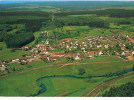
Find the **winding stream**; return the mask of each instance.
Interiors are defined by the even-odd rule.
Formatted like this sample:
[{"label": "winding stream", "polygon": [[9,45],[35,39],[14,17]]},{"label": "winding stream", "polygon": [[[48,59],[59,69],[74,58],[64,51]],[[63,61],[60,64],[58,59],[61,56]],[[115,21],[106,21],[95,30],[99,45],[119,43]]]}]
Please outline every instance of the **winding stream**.
[{"label": "winding stream", "polygon": [[[67,75],[57,75],[45,76],[38,79],[36,81],[38,84],[41,80],[49,78],[72,78],[85,79],[91,78],[104,77],[109,77],[120,76],[133,71],[132,69],[129,69],[118,73],[114,73],[108,74],[97,76],[91,76],[83,77],[79,76]],[[32,95],[33,96],[37,96],[47,91],[47,87],[43,84],[41,84],[43,83],[39,84],[40,89],[41,88],[36,94]]]}]

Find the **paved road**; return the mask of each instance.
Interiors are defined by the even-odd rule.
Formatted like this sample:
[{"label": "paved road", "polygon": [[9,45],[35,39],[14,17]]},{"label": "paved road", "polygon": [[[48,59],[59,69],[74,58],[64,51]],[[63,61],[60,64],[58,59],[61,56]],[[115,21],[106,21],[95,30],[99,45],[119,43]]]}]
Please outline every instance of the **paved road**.
[{"label": "paved road", "polygon": [[73,63],[59,64],[53,65],[49,65],[41,67],[35,68],[28,70],[14,73],[9,74],[2,76],[0,76],[0,79],[3,78],[10,76],[12,76],[20,74],[34,70],[38,70],[43,68],[50,67],[59,66],[57,65],[61,66],[74,65],[79,65],[88,64],[92,64],[105,63],[109,63],[122,62],[127,62],[125,61],[111,61],[109,62],[97,62],[85,63],[81,63],[77,62]]},{"label": "paved road", "polygon": [[93,89],[93,90],[86,94],[86,96],[91,97],[92,97],[103,88],[108,85],[111,84],[111,83],[121,79],[125,77],[127,77],[133,75],[134,75],[134,72],[127,74],[123,76],[118,77],[111,80],[100,85]]}]

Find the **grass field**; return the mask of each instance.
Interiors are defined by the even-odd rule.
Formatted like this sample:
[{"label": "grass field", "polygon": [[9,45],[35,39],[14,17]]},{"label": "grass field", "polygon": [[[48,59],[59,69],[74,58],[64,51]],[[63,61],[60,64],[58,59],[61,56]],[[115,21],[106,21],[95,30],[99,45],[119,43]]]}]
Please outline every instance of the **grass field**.
[{"label": "grass field", "polygon": [[87,26],[63,26],[63,30],[74,30],[72,31],[81,30],[88,30],[90,28]]},{"label": "grass field", "polygon": [[[8,61],[14,58],[23,58],[22,55],[26,54],[30,54],[29,53],[28,51],[16,50],[14,51],[16,52],[12,52],[12,49],[4,48],[0,51],[0,60],[8,60]],[[7,57],[7,55],[8,55],[8,56]]]},{"label": "grass field", "polygon": [[[30,96],[36,93],[40,90],[40,88],[36,82],[36,80],[42,77],[52,75],[73,75],[78,76],[78,68],[76,67],[80,67],[85,69],[86,73],[83,75],[81,76],[102,75],[108,73],[114,72],[118,72],[123,70],[132,68],[133,62],[115,62],[115,63],[108,64],[110,63],[99,63],[91,64],[79,65],[57,66],[57,65],[50,67],[45,67],[41,69],[34,70],[30,70],[24,73],[19,74],[17,75],[9,76],[5,78],[0,79],[0,95],[3,96]],[[84,79],[64,78],[61,77],[57,78],[52,78],[44,79],[39,83],[43,83],[47,87],[48,91],[37,96],[54,96],[65,92],[69,92],[67,96],[75,96],[84,95],[90,91],[95,87],[103,82],[107,80],[109,80],[109,78],[100,78]],[[28,64],[35,67],[37,67],[45,66],[45,63],[41,62],[36,62]],[[106,57],[102,57],[102,61],[106,61],[103,59],[107,59]],[[117,59],[119,58],[114,58],[113,56],[113,59]]]}]

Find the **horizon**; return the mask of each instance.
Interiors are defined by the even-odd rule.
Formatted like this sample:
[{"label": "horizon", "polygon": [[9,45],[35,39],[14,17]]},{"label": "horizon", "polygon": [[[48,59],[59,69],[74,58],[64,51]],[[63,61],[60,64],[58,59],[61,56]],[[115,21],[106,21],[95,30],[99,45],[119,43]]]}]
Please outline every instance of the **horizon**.
[{"label": "horizon", "polygon": [[92,1],[103,2],[113,2],[111,1],[116,2],[133,2],[134,0],[0,0],[0,4],[6,4],[15,3],[19,3],[32,2],[66,2],[73,1],[71,2],[75,1],[73,2],[82,1],[80,2],[84,1],[82,2],[86,1],[90,1],[94,2]]}]

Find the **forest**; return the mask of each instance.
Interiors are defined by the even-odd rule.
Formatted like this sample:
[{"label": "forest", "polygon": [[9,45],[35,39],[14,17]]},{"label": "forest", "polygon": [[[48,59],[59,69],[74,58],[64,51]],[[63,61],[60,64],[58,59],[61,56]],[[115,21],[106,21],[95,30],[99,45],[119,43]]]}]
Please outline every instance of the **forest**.
[{"label": "forest", "polygon": [[[51,28],[49,29],[63,28],[63,26],[87,26],[91,28],[100,28],[109,29],[110,27],[110,23],[114,23],[118,25],[118,26],[124,24],[129,25],[133,25],[134,23],[134,10],[116,9],[107,9],[103,10],[95,10],[75,11],[68,11],[54,12],[34,11],[22,11],[4,12],[0,12],[0,21],[1,25],[0,30],[0,39],[1,43],[3,40],[6,44],[8,48],[14,48],[21,47],[31,42],[35,39],[34,34],[34,32],[39,31],[42,27]],[[72,32],[68,31],[62,34],[60,34],[55,31],[52,38],[62,39],[65,38],[76,37],[80,36],[79,31],[77,32]],[[110,20],[106,20],[100,17],[102,16],[111,18]],[[133,31],[133,29],[128,29],[131,31]],[[18,27],[21,25],[23,27]],[[20,40],[17,39],[19,38]]]},{"label": "forest", "polygon": [[33,12],[23,11],[25,12],[21,11],[23,12],[1,12],[0,17],[1,18],[0,23],[1,23],[0,28],[0,39],[1,43],[3,40],[6,44],[8,48],[16,48],[21,47],[33,41],[35,38],[33,33],[36,31],[40,30],[41,27],[43,22],[46,22],[51,19],[48,17],[51,15],[45,12]]},{"label": "forest", "polygon": [[116,87],[114,87],[110,88],[110,90],[105,92],[103,95],[103,97],[133,97],[134,95],[134,83],[130,82],[128,83],[126,83],[120,86]]}]

